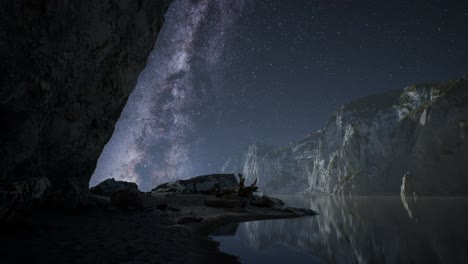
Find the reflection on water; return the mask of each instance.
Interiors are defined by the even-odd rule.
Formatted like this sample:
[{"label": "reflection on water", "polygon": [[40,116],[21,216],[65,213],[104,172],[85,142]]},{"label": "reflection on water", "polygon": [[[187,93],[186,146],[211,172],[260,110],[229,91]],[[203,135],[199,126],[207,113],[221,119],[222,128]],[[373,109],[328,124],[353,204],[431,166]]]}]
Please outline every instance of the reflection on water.
[{"label": "reflection on water", "polygon": [[310,208],[319,212],[319,216],[280,220],[256,221],[227,226],[212,236],[220,243],[220,249],[225,252],[239,256],[242,263],[468,263],[468,198],[444,198],[434,197],[411,199],[396,197],[349,197],[327,196],[279,196],[287,205]]}]

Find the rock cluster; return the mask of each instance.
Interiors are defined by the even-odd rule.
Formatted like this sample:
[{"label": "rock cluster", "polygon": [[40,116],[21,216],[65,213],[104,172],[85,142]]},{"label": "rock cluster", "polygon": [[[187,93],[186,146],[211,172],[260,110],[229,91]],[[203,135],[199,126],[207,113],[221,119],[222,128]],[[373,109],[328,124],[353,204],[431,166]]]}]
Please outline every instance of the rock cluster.
[{"label": "rock cluster", "polygon": [[[298,215],[316,215],[315,211],[305,211],[299,208],[284,208],[284,203],[279,199],[275,198],[259,193],[256,185],[257,181],[253,181],[249,186],[245,185],[246,178],[241,174],[236,173],[234,174],[220,174],[204,175],[186,180],[182,180],[162,184],[152,190],[152,194],[157,195],[166,192],[188,194],[208,194],[212,196],[204,200],[204,205],[208,207],[236,209],[240,209],[244,208],[248,205],[261,208],[267,208],[281,210]],[[161,206],[161,210],[167,209],[167,204]],[[202,189],[197,187],[202,185]],[[236,176],[240,179],[237,181]]]},{"label": "rock cluster", "polygon": [[[209,182],[210,186],[214,186],[210,193],[205,190],[198,192],[194,190],[180,189],[170,190],[169,186],[186,186],[181,183],[174,184],[176,182],[162,184],[152,192],[146,194],[147,197],[156,198],[157,203],[146,207],[144,206],[145,194],[139,191],[135,183],[116,181],[113,179],[109,179],[99,184],[90,191],[94,200],[99,206],[127,210],[142,209],[146,208],[150,210],[153,208],[160,214],[166,216],[177,216],[177,223],[182,224],[186,224],[203,221],[204,218],[199,215],[193,215],[193,211],[196,207],[199,211],[203,206],[225,210],[232,212],[244,213],[251,212],[265,212],[266,209],[279,214],[285,214],[289,216],[295,216],[316,215],[316,211],[299,208],[286,207],[282,200],[259,193],[255,185],[255,181],[249,186],[245,186],[245,178],[240,174],[236,175],[240,178],[238,183],[234,174],[215,174],[195,177],[184,181],[186,183],[205,183],[207,187]],[[185,206],[193,206],[191,210],[183,209]],[[229,187],[219,188],[219,186],[226,186],[225,183],[229,183]],[[233,178],[237,184],[233,186],[232,182]],[[203,209],[200,211],[205,211],[208,209]],[[211,209],[207,212],[213,212]]]},{"label": "rock cluster", "polygon": [[186,180],[179,180],[174,182],[170,182],[162,184],[153,189],[152,192],[177,192],[200,193],[204,193],[208,194],[216,192],[218,190],[229,188],[235,188],[238,184],[235,174],[213,174],[209,175],[205,175],[199,176]]}]

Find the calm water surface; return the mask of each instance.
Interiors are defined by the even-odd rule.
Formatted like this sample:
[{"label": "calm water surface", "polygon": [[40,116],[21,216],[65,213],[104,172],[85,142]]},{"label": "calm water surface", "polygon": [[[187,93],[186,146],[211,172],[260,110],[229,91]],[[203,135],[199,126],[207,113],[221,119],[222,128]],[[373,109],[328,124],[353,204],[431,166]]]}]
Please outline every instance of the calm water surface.
[{"label": "calm water surface", "polygon": [[256,221],[224,226],[211,236],[220,243],[220,250],[233,255],[239,256],[242,263],[468,263],[468,198],[450,198],[430,197],[417,199],[396,197],[350,197],[302,195],[298,196],[276,196],[291,206],[310,208],[319,212],[318,216],[281,220]]}]

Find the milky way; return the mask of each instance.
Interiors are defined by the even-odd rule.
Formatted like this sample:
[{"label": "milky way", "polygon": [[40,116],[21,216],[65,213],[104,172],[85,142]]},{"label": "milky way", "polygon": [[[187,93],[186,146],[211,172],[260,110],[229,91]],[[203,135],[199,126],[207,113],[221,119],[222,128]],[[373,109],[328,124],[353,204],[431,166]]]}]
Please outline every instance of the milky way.
[{"label": "milky way", "polygon": [[249,144],[260,143],[271,145],[282,145],[301,139],[308,134],[323,127],[329,116],[342,104],[359,97],[405,87],[413,83],[445,81],[458,78],[466,73],[468,57],[467,48],[468,2],[453,0],[376,1],[368,0],[353,1],[265,0],[175,0],[167,14],[166,22],[135,90],[131,95],[118,123],[114,134],[101,156],[91,184],[111,177],[138,182],[142,190],[147,190],[164,181],[218,172],[230,156],[244,152]]},{"label": "milky way", "polygon": [[171,6],[166,15],[166,22],[158,38],[154,51],[150,54],[147,65],[139,77],[137,85],[130,97],[118,123],[114,134],[102,153],[91,181],[91,186],[110,177],[118,179],[137,182],[142,190],[147,190],[165,181],[193,176],[193,164],[189,154],[196,129],[196,122],[204,117],[202,112],[203,106],[218,92],[221,78],[218,65],[230,31],[244,9],[244,1],[177,0]]}]

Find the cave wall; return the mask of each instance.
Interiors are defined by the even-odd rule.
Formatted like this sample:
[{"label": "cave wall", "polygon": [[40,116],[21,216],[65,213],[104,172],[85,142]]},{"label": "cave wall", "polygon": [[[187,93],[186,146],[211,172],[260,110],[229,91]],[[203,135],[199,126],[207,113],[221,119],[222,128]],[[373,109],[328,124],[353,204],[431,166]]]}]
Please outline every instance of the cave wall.
[{"label": "cave wall", "polygon": [[80,204],[86,196],[89,182],[100,153],[112,134],[117,121],[129,95],[134,88],[139,74],[145,66],[149,53],[154,47],[157,36],[164,22],[164,14],[172,0],[102,0],[98,1],[86,0],[75,1],[59,0],[5,0],[0,3],[0,120],[2,124],[0,131],[0,191],[3,205],[15,199],[15,206],[31,198],[46,196],[48,202]]}]

